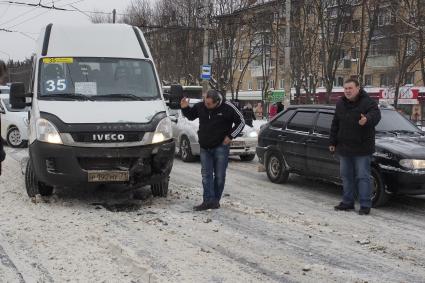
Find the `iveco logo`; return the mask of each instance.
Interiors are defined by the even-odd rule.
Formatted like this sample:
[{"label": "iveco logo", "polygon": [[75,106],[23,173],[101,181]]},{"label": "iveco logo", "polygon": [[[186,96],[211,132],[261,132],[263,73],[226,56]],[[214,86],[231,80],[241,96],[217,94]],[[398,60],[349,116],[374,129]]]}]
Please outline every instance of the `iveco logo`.
[{"label": "iveco logo", "polygon": [[125,136],[122,134],[94,134],[93,137],[93,141],[123,141],[125,140]]}]

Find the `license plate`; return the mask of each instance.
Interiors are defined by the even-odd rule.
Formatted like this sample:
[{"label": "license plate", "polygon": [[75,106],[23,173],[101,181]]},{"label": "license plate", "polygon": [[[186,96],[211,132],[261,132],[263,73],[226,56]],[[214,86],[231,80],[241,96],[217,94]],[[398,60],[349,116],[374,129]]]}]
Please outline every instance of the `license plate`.
[{"label": "license plate", "polygon": [[125,182],[129,181],[129,171],[89,171],[88,174],[88,182]]},{"label": "license plate", "polygon": [[245,147],[245,142],[243,141],[232,141],[231,143],[231,147]]}]

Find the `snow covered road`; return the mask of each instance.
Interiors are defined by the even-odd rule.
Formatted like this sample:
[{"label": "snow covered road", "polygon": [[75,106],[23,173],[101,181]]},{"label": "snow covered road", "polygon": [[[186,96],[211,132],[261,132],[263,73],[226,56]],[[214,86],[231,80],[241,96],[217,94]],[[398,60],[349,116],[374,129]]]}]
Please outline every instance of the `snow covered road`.
[{"label": "snow covered road", "polygon": [[354,212],[335,212],[332,207],[338,203],[340,191],[336,186],[307,180],[293,175],[287,185],[276,185],[268,181],[265,173],[258,173],[256,162],[244,163],[235,159],[230,163],[222,210],[194,213],[191,208],[201,200],[200,163],[184,163],[176,159],[171,179],[171,193],[167,199],[152,199],[147,188],[133,191],[121,186],[66,188],[57,190],[53,197],[32,202],[26,195],[21,167],[25,160],[26,150],[8,150],[8,157],[3,166],[3,174],[0,178],[0,282],[302,282],[425,282],[425,200],[421,198],[403,198],[392,201],[387,207],[372,211],[372,215],[363,218]]}]

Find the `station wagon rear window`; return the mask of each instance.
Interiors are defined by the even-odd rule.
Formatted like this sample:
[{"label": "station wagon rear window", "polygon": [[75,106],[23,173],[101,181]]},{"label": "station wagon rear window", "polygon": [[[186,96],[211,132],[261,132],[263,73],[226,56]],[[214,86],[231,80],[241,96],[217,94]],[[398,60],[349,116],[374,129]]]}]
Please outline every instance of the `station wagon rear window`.
[{"label": "station wagon rear window", "polygon": [[329,135],[334,115],[330,113],[319,113],[319,116],[317,120],[316,125],[314,132],[318,134],[327,135]]},{"label": "station wagon rear window", "polygon": [[151,62],[145,60],[135,59],[109,58],[80,58],[76,57],[70,58],[42,58],[40,64],[39,97],[48,99],[75,98],[84,98],[95,100],[138,99],[142,100],[159,99],[160,95],[153,66]]},{"label": "station wagon rear window", "polygon": [[316,113],[314,112],[308,112],[298,111],[290,121],[287,127],[287,129],[296,131],[305,132],[309,132],[313,122],[313,117],[314,117]]}]

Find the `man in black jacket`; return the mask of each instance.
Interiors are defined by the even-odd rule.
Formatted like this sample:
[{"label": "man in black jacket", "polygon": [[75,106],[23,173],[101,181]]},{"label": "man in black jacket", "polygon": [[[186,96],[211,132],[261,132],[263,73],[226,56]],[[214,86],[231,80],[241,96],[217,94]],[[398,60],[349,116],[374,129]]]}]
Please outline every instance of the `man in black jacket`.
[{"label": "man in black jacket", "polygon": [[348,79],[344,85],[344,91],[345,95],[337,102],[335,115],[332,123],[329,148],[332,153],[336,151],[340,158],[340,172],[343,183],[343,201],[334,209],[347,211],[354,209],[354,191],[358,188],[360,206],[359,215],[365,215],[369,214],[372,205],[371,201],[372,187],[370,173],[371,157],[375,150],[375,128],[381,118],[381,114],[378,106],[376,102],[370,98],[364,90],[360,89],[359,82],[354,79]]},{"label": "man in black jacket", "polygon": [[218,209],[220,206],[220,202],[224,188],[226,172],[228,164],[229,149],[231,141],[239,135],[243,129],[245,125],[244,119],[240,111],[231,102],[225,102],[221,94],[214,90],[209,90],[206,95],[203,102],[198,103],[191,107],[187,98],[182,98],[181,105],[183,115],[192,120],[199,118],[199,126],[198,137],[201,150],[202,181],[203,187],[203,200],[202,204],[194,207],[194,210],[199,211],[210,209]]},{"label": "man in black jacket", "polygon": [[[0,59],[0,85],[2,85],[6,80],[7,69],[6,64],[2,61]],[[4,160],[6,156],[3,146],[3,143],[1,137],[0,140],[0,176],[1,174],[1,164]],[[1,125],[1,119],[0,121],[0,127]]]},{"label": "man in black jacket", "polygon": [[248,104],[243,107],[242,112],[246,125],[253,127],[253,121],[257,119],[256,118],[254,112],[252,108],[252,105]]}]

